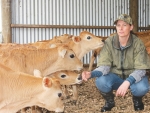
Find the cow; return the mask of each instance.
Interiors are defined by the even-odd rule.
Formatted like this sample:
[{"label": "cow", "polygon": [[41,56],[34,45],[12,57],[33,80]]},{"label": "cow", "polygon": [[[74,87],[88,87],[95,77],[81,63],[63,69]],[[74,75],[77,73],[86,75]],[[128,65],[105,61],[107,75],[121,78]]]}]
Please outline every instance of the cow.
[{"label": "cow", "polygon": [[[103,39],[100,38],[87,31],[84,31],[80,32],[79,36],[72,36],[72,35],[68,38],[67,38],[63,36],[63,39],[61,36],[59,37],[54,38],[55,41],[56,39],[62,42],[54,43],[56,42],[51,43],[52,40],[53,42],[53,39],[49,40],[46,40],[34,43],[31,45],[43,49],[53,48],[52,44],[56,44],[55,48],[56,47],[59,46],[64,43],[68,45],[75,53],[78,58],[81,59],[83,58],[85,54],[86,54],[92,50],[96,49],[103,46],[104,44]],[[40,45],[36,43],[39,43],[42,42]]]},{"label": "cow", "polygon": [[1,63],[17,71],[21,71],[29,74],[33,74],[35,69],[39,70],[42,74],[44,76],[48,75],[57,71],[64,70],[81,70],[83,67],[83,63],[78,59],[73,51],[66,45],[62,45],[55,48],[44,49],[30,48],[24,47],[24,45],[19,45],[19,48],[18,45],[14,45],[13,48],[11,45],[6,51],[5,48],[3,52],[0,47],[0,63]]},{"label": "cow", "polygon": [[[146,48],[148,54],[150,54],[150,30],[146,31],[138,32],[133,33],[137,36],[139,37],[137,38],[140,38],[143,42]],[[94,61],[99,54],[101,49],[101,48],[102,47],[98,48],[94,50],[93,49],[93,53],[90,59],[89,68],[88,70],[91,71],[94,63]],[[101,36],[99,37],[104,39],[102,40],[106,40],[108,38],[106,37],[101,37]],[[109,35],[111,36],[115,34],[116,33],[112,33],[112,34]]]},{"label": "cow", "polygon": [[[80,36],[73,36],[71,37],[70,35],[70,38],[57,38],[55,39],[60,39],[62,42],[67,44],[67,46],[69,46],[75,53],[78,58],[81,59],[83,58],[85,54],[86,54],[92,50],[96,49],[97,48],[102,47],[104,44],[103,39],[97,37],[91,33],[87,31],[83,31],[78,35]],[[46,49],[50,48],[52,43],[51,43],[47,45],[47,43],[51,42],[51,39],[50,41],[46,40],[48,41],[39,41],[42,42],[39,48],[42,49]],[[73,92],[73,96],[74,94],[73,98],[76,102],[77,98],[77,90],[76,90],[74,91]],[[73,86],[73,89],[76,89],[76,86]],[[35,44],[31,45],[34,46],[34,45]]]},{"label": "cow", "polygon": [[[98,37],[91,33],[87,31],[84,31],[80,32],[79,36],[70,36],[69,38],[55,37],[54,39],[57,39],[61,41],[61,43],[57,43],[55,47],[57,47],[57,45],[59,46],[63,43],[67,44],[67,46],[69,46],[75,53],[78,58],[81,59],[83,58],[85,54],[86,54],[92,50],[102,47],[103,47],[104,43],[104,40],[103,39]],[[31,45],[36,47],[38,46],[38,48],[42,49],[46,49],[51,48],[53,43],[50,42],[53,40],[52,38],[51,40],[47,40],[41,41],[39,42],[42,42],[40,46],[39,46],[35,44]],[[77,92],[76,87],[74,84],[73,89],[76,89],[74,90],[73,91],[73,100],[75,100],[76,102],[77,98]]]},{"label": "cow", "polygon": [[35,105],[48,109],[49,111],[62,112],[64,111],[64,106],[63,102],[61,98],[62,92],[60,84],[58,80],[54,78],[46,77],[40,78],[32,75],[17,71],[15,71],[6,66],[2,64],[0,64],[0,113],[14,113],[18,111],[20,109],[29,106]]},{"label": "cow", "polygon": [[72,36],[72,40],[70,41],[68,41],[67,45],[73,50],[78,58],[81,59],[83,58],[85,54],[86,54],[92,50],[96,49],[100,47],[103,47],[104,43],[103,39],[97,37],[93,34],[87,31],[83,31],[81,32],[80,32],[79,36]]},{"label": "cow", "polygon": [[57,71],[64,70],[80,70],[84,67],[83,66],[82,62],[78,59],[73,51],[66,45],[61,45],[55,48],[44,49],[40,49],[26,45],[16,44],[8,44],[11,46],[4,47],[5,45],[5,43],[3,47],[1,44],[0,53],[1,63],[6,65],[12,69],[16,70],[17,71],[21,71],[29,74],[33,74],[34,72],[34,70],[38,70],[43,74],[41,75],[46,76]]},{"label": "cow", "polygon": [[45,48],[45,47],[49,48],[53,48],[53,46],[56,47],[55,44],[60,44],[58,45],[62,44],[62,41],[57,39],[54,39],[50,41],[45,42],[47,41],[40,41],[33,43],[24,44],[24,45],[28,45],[38,48]]},{"label": "cow", "polygon": [[74,35],[67,34],[63,34],[59,36],[54,36],[53,38],[49,40],[45,40],[37,41],[38,42],[56,42],[53,40],[58,40],[62,42],[63,43],[65,43],[71,40],[73,36]]},{"label": "cow", "polygon": [[38,41],[34,43],[29,43],[25,45],[29,45],[39,48],[45,48],[43,49],[51,48],[55,47],[62,44],[62,43],[66,43],[72,40],[73,35],[65,34],[62,35],[53,37],[52,39],[48,40],[46,40]]}]

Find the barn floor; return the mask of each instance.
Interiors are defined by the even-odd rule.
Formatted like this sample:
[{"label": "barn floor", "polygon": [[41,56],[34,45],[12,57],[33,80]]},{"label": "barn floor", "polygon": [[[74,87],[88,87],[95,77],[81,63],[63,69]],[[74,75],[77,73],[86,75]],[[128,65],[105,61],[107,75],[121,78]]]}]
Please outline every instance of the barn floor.
[{"label": "barn floor", "polygon": [[[81,85],[78,85],[79,97],[75,106],[71,101],[65,102],[66,110],[65,108],[65,113],[100,113],[100,108],[104,105],[104,101],[102,97],[96,87],[94,83],[94,79],[92,79],[87,82],[85,82]],[[116,106],[112,109],[112,111],[106,113],[150,113],[150,92],[146,94],[143,98],[143,101],[145,105],[145,107],[143,111],[139,112],[135,112],[133,106],[132,100],[132,96],[129,90],[128,92],[124,98],[115,97]]]},{"label": "barn floor", "polygon": [[[65,103],[65,109],[64,113],[100,113],[100,108],[104,105],[104,101],[98,90],[95,85],[94,80],[95,79],[91,79],[86,82],[81,83],[83,84],[77,85],[79,98],[78,99],[75,105],[71,98],[72,98],[71,92],[71,88],[69,86],[68,90],[70,91],[70,99],[65,100],[64,105]],[[144,110],[139,112],[135,112],[133,107],[132,98],[130,91],[128,91],[128,92],[124,98],[115,97],[116,106],[110,111],[105,113],[150,113],[150,92],[146,94],[143,98],[143,102],[145,106]],[[53,113],[55,112],[51,112],[43,111],[43,113]],[[28,113],[30,113],[29,110]]]}]

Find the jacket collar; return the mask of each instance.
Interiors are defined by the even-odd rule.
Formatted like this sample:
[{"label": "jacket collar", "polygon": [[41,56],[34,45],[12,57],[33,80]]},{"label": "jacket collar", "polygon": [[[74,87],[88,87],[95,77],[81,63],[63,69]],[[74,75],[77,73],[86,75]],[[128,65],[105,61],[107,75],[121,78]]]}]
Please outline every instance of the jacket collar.
[{"label": "jacket collar", "polygon": [[[115,34],[113,37],[113,42],[112,43],[114,48],[119,49],[120,49],[120,45],[119,38],[118,34]],[[129,47],[132,43],[133,41],[132,34],[130,34],[127,44],[124,48],[125,48]]]}]

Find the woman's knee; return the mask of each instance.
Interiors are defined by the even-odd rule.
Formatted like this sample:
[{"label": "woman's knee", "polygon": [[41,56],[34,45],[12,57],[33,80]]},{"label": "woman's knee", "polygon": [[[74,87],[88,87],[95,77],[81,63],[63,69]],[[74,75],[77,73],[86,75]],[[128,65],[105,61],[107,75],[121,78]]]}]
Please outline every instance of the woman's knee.
[{"label": "woman's knee", "polygon": [[101,91],[106,93],[110,91],[111,91],[111,89],[108,85],[108,79],[107,81],[106,77],[102,76],[97,78],[96,79],[95,83],[97,88]]},{"label": "woman's knee", "polygon": [[140,84],[142,85],[133,85],[135,86],[131,87],[131,91],[134,96],[142,96],[146,94],[149,90],[149,86],[145,84]]},{"label": "woman's knee", "polygon": [[143,96],[150,90],[147,88],[143,88],[145,89],[132,91],[132,94],[135,96]]}]

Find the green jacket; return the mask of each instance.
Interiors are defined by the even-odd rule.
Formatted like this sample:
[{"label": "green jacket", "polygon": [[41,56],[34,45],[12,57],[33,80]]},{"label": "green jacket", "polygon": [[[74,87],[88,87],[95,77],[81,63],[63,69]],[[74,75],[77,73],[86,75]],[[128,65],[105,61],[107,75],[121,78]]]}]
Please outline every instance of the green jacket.
[{"label": "green jacket", "polygon": [[136,69],[150,69],[150,59],[146,51],[145,47],[143,43],[139,38],[132,34],[130,36],[127,43],[126,47],[122,50],[120,49],[120,45],[118,35],[116,34],[113,36],[111,36],[106,39],[105,44],[100,53],[100,57],[98,62],[98,66],[111,66],[110,72],[114,73],[118,75],[122,78],[125,79]]}]

